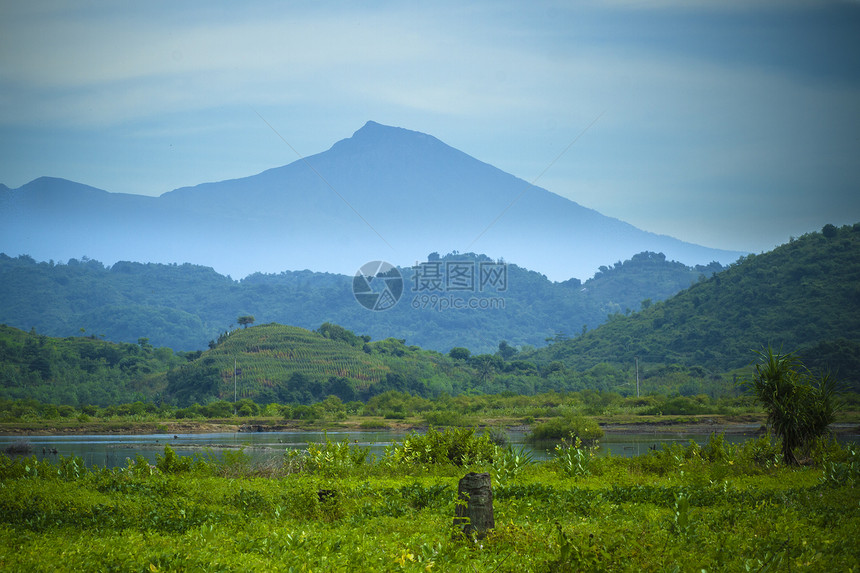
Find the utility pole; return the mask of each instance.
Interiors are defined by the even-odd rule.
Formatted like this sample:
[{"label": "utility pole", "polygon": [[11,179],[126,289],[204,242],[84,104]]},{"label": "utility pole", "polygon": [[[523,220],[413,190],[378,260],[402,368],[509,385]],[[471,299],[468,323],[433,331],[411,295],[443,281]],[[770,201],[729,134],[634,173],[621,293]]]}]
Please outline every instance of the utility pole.
[{"label": "utility pole", "polygon": [[639,384],[639,375],[638,360],[638,356],[635,356],[636,372],[636,381],[637,395],[637,399],[640,395]]},{"label": "utility pole", "polygon": [[233,374],[234,382],[234,416],[236,413],[236,409],[235,404],[237,401],[237,378],[236,374],[237,368],[237,360],[238,359],[234,358],[234,370]]}]

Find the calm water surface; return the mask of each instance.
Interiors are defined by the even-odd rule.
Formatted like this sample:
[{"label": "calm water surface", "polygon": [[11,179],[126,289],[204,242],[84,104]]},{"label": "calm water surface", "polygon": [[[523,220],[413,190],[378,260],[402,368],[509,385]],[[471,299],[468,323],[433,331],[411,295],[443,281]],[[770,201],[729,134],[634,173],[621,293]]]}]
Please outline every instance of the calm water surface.
[{"label": "calm water surface", "polygon": [[[384,431],[322,432],[292,431],[285,432],[121,435],[52,435],[23,437],[31,444],[32,451],[39,459],[78,456],[89,466],[124,467],[128,458],[135,459],[139,454],[154,464],[157,454],[163,454],[164,445],[169,443],[178,455],[209,454],[218,457],[225,451],[237,451],[241,449],[255,462],[282,456],[289,449],[305,449],[309,443],[324,443],[327,438],[333,441],[347,440],[354,445],[369,448],[371,453],[382,457],[386,446],[402,441],[410,432]],[[628,457],[645,454],[652,448],[658,448],[676,443],[688,444],[691,440],[703,445],[709,440],[710,433],[649,432],[633,434],[608,434],[600,440],[599,454]],[[546,459],[554,444],[548,443],[536,448],[524,444],[525,433],[512,431],[507,433],[514,448],[524,447],[533,453],[535,459]],[[758,426],[751,426],[747,434],[725,434],[727,443],[739,443],[756,437],[754,433]],[[22,438],[21,436],[0,436],[0,451]],[[841,436],[840,441],[857,441],[859,436]]]}]

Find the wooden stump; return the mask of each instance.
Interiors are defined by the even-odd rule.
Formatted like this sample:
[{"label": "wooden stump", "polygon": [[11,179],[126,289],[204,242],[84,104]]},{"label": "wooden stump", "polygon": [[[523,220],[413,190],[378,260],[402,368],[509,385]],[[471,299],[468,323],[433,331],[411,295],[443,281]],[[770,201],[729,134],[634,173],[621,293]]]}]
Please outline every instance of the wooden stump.
[{"label": "wooden stump", "polygon": [[454,537],[461,536],[483,538],[489,530],[494,529],[493,495],[489,473],[478,473],[470,472],[460,479],[458,486],[458,501],[455,509],[454,526]]}]

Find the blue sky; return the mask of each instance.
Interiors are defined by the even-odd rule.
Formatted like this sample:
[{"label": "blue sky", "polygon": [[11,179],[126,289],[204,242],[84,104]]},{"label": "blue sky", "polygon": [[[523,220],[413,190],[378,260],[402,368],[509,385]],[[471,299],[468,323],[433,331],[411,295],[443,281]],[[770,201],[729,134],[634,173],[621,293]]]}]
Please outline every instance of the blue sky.
[{"label": "blue sky", "polygon": [[0,2],[0,181],[13,189],[41,175],[64,177],[111,191],[155,195],[186,185],[245,176],[294,161],[297,157],[258,116],[262,116],[303,156],[323,151],[370,120],[429,133],[479,159],[582,204],[646,230],[713,247],[759,252],[829,223],[860,222],[860,2],[728,0],[694,2],[617,0],[608,2],[305,2],[150,2]]}]

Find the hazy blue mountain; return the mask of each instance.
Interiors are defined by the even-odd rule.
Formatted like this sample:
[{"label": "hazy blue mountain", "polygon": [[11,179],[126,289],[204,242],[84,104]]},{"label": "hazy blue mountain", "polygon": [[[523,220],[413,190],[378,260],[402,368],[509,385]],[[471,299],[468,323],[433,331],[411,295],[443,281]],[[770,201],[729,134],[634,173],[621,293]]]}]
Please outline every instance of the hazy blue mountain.
[{"label": "hazy blue mountain", "polygon": [[353,135],[322,153],[253,176],[170,191],[157,198],[110,193],[61,179],[41,177],[17,189],[0,188],[0,249],[10,255],[27,254],[38,259],[63,259],[86,256],[111,264],[120,260],[159,262],[194,262],[239,277],[258,272],[306,269],[351,274],[367,261],[380,259],[408,267],[431,252],[480,252],[541,272],[553,280],[590,277],[606,261],[624,260],[641,251],[664,252],[667,258],[690,265],[733,262],[741,253],[711,249],[640,230],[528,183],[457,150],[426,134],[369,122]]}]

